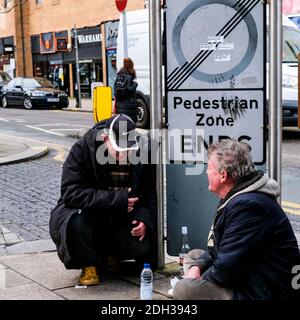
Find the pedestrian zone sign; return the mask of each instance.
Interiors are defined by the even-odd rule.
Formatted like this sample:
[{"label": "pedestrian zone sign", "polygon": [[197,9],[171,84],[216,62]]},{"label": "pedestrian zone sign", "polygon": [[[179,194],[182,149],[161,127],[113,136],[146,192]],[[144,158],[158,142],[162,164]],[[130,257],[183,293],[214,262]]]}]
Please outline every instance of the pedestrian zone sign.
[{"label": "pedestrian zone sign", "polygon": [[[266,25],[265,4],[259,0],[166,0],[165,26],[166,34],[166,81],[165,85],[167,104],[167,119],[169,131],[176,129],[204,129],[203,145],[207,149],[208,144],[218,141],[220,138],[230,137],[245,141],[251,145],[255,163],[262,165],[265,161],[265,143],[264,124],[266,103],[265,94],[266,54],[265,50],[266,34]],[[194,132],[192,146],[198,146],[198,140]],[[176,154],[169,149],[169,160],[177,161],[172,155]]]}]

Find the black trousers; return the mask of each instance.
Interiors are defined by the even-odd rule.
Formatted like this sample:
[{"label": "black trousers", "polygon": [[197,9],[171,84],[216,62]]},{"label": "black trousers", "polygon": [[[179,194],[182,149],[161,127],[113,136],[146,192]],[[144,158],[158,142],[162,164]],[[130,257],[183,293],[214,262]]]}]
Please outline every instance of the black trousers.
[{"label": "black trousers", "polygon": [[83,212],[85,213],[74,215],[69,222],[67,236],[67,243],[72,258],[80,268],[91,266],[100,266],[104,263],[104,258],[108,256],[113,256],[124,260],[133,259],[137,262],[142,264],[146,262],[152,263],[154,255],[154,241],[148,230],[145,238],[140,242],[138,238],[131,235],[131,231],[134,226],[131,224],[131,220],[127,219],[120,220],[118,218],[99,213],[99,214]]}]

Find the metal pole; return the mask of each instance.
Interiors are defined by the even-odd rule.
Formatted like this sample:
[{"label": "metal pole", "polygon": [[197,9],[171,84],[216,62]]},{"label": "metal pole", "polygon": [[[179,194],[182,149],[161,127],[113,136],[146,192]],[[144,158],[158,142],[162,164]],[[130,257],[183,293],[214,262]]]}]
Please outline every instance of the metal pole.
[{"label": "metal pole", "polygon": [[298,128],[300,128],[300,52],[298,55]]},{"label": "metal pole", "polygon": [[82,108],[81,98],[81,94],[80,77],[80,72],[79,61],[78,44],[78,36],[77,32],[76,25],[74,25],[75,47],[76,67],[76,76],[77,92],[77,96],[76,107],[78,108]]},{"label": "metal pole", "polygon": [[160,0],[150,0],[149,11],[149,19],[150,23],[149,27],[150,45],[150,99],[151,121],[151,138],[155,141],[159,143],[158,156],[159,163],[157,164],[156,179],[157,202],[158,206],[158,217],[157,221],[158,239],[158,266],[159,268],[163,267],[165,263],[164,246],[164,230],[163,207],[164,187],[163,180],[164,182],[163,169],[163,159],[162,144],[163,140],[160,135],[162,127],[163,112],[162,107],[162,62],[161,27],[161,23]]},{"label": "metal pole", "polygon": [[127,24],[126,11],[124,10],[122,14],[123,14],[123,38],[124,54],[124,58],[127,57],[128,57],[128,53],[127,36]]},{"label": "metal pole", "polygon": [[[282,0],[270,1],[270,19],[269,23],[270,27],[270,65],[269,86],[270,90],[269,99],[269,173],[270,177],[277,181],[281,187],[281,175],[282,153],[281,147],[282,141],[282,66],[282,12],[281,14],[282,6]],[[281,195],[277,201],[281,202]]]},{"label": "metal pole", "polygon": [[19,0],[20,10],[21,29],[21,34],[22,40],[21,38],[22,44],[22,61],[23,67],[22,65],[23,71],[23,76],[26,77],[26,62],[25,55],[26,53],[25,48],[25,44],[24,27],[23,10],[23,4],[24,4],[23,0]]}]

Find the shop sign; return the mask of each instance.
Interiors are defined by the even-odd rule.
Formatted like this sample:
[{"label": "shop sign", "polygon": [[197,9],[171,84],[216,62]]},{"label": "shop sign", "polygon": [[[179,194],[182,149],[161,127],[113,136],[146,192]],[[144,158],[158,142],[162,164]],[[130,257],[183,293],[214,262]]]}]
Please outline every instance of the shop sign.
[{"label": "shop sign", "polygon": [[119,21],[114,21],[116,22],[109,22],[105,24],[106,44],[106,46],[107,48],[111,47],[115,47],[117,46],[118,30],[119,25]]},{"label": "shop sign", "polygon": [[14,46],[12,45],[5,45],[4,48],[4,54],[12,54],[14,51]]},{"label": "shop sign", "polygon": [[67,51],[68,49],[67,45],[68,43],[67,38],[58,38],[56,39],[57,43],[57,51]]},{"label": "shop sign", "polygon": [[56,52],[56,48],[55,33],[53,32],[50,32],[46,33],[41,33],[40,36],[40,53],[43,54],[54,53]]},{"label": "shop sign", "polygon": [[92,43],[101,42],[102,38],[100,33],[96,34],[92,34],[82,35],[78,35],[78,40],[79,44],[83,44]]}]

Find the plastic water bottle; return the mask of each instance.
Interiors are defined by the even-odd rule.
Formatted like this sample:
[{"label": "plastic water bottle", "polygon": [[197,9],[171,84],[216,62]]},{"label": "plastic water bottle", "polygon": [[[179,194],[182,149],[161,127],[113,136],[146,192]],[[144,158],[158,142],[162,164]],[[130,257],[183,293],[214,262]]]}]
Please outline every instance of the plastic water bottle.
[{"label": "plastic water bottle", "polygon": [[143,271],[142,269],[141,276],[140,295],[140,299],[143,300],[152,300],[153,296],[153,273],[150,267],[150,264],[146,263],[144,265]]}]

